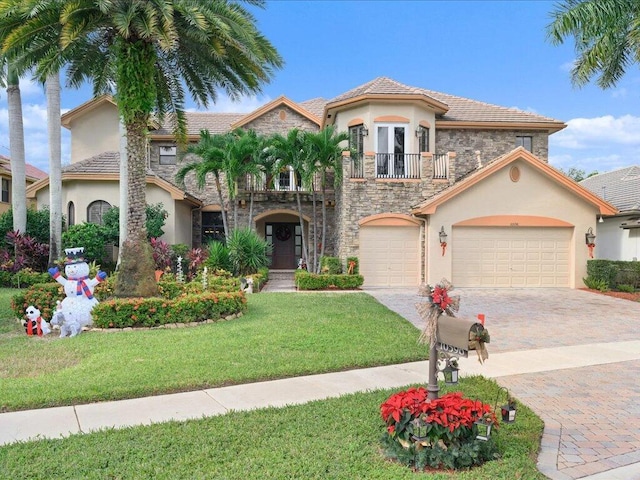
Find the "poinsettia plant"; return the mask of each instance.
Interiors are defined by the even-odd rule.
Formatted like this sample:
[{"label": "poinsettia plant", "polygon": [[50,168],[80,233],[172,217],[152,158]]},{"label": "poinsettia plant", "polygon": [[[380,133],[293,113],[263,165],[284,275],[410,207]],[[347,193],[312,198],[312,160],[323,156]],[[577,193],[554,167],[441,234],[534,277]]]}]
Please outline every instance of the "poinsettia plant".
[{"label": "poinsettia plant", "polygon": [[483,419],[492,423],[494,428],[499,424],[492,407],[480,401],[466,398],[459,392],[451,392],[431,401],[427,397],[427,390],[421,386],[396,393],[380,405],[381,416],[387,427],[383,442],[390,457],[402,460],[421,468],[427,465],[436,468],[466,468],[473,465],[478,465],[493,457],[495,453],[495,445],[484,445],[482,441],[476,439],[478,432],[476,421]]}]

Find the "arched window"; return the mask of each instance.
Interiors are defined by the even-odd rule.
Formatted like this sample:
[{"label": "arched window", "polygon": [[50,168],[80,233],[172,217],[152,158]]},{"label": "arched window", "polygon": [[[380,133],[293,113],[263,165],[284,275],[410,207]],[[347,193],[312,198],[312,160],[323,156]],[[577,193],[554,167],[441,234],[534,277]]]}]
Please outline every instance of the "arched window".
[{"label": "arched window", "polygon": [[88,206],[87,211],[87,222],[94,223],[99,225],[103,225],[103,216],[105,212],[111,208],[111,206],[107,201],[98,200],[93,202]]},{"label": "arched window", "polygon": [[67,217],[68,221],[67,222],[68,226],[71,226],[75,224],[75,206],[74,204],[71,200],[68,204],[67,209]]}]

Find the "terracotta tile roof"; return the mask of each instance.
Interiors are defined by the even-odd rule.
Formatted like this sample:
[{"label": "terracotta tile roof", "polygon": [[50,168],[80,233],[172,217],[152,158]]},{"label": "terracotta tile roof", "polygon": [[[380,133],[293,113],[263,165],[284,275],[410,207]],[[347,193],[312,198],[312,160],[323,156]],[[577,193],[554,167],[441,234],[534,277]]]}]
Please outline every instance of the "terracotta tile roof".
[{"label": "terracotta tile roof", "polygon": [[[40,180],[47,177],[48,175],[47,173],[28,163],[25,163],[25,174],[28,179]],[[0,155],[0,169],[4,170],[10,174],[11,172],[10,159],[4,155]]]},{"label": "terracotta tile roof", "polygon": [[[120,162],[120,156],[119,152],[105,152],[78,162],[63,167],[62,172],[67,173],[98,174],[119,174]],[[146,176],[159,176],[154,172],[148,168],[146,168]]]},{"label": "terracotta tile roof", "polygon": [[327,100],[323,98],[319,97],[297,103],[300,106],[315,116],[321,119],[323,116],[324,107],[326,106]]},{"label": "terracotta tile roof", "polygon": [[[237,122],[247,115],[242,113],[225,113],[203,112],[185,112],[187,124],[187,135],[199,136],[201,130],[209,130],[211,134],[222,133],[226,133],[231,129],[231,125]],[[151,135],[172,135],[173,131],[173,117],[167,114],[161,127],[157,130],[151,132]]]},{"label": "terracotta tile roof", "polygon": [[600,197],[617,207],[620,212],[635,211],[640,210],[640,166],[632,166],[592,176],[585,179],[580,182],[581,185]]},{"label": "terracotta tile roof", "polygon": [[438,120],[447,121],[472,122],[497,122],[540,123],[556,122],[562,124],[563,122],[552,118],[512,108],[508,108],[439,92],[422,88],[405,85],[387,77],[379,77],[367,83],[342,94],[330,100],[329,104],[346,100],[364,95],[375,95],[379,94],[390,95],[423,95],[428,99],[432,99],[448,106],[448,111],[444,114],[438,116]]}]

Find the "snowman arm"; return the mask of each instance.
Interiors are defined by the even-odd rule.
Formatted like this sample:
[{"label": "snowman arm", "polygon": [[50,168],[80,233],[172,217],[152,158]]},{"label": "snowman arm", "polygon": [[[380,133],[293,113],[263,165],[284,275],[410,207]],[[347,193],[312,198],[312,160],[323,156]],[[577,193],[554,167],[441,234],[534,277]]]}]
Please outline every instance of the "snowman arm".
[{"label": "snowman arm", "polygon": [[92,278],[94,279],[90,279],[85,282],[86,283],[88,287],[92,288],[101,283],[101,282],[102,281],[97,278]]}]

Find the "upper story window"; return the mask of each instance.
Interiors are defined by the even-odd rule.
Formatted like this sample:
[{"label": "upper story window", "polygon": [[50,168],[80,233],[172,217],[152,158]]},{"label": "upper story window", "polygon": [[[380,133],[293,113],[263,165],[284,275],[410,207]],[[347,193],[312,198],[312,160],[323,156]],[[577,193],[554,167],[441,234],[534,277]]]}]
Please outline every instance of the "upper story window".
[{"label": "upper story window", "polygon": [[416,136],[417,134],[418,140],[419,152],[429,152],[429,128],[419,125],[416,131]]},{"label": "upper story window", "polygon": [[1,188],[1,201],[4,203],[10,203],[11,201],[10,190],[11,183],[9,179],[3,178],[2,177]]},{"label": "upper story window", "polygon": [[301,183],[301,175],[294,171],[293,167],[289,166],[281,169],[278,175],[274,176],[274,186],[275,190],[294,191],[297,189],[301,190],[302,186]]},{"label": "upper story window", "polygon": [[365,128],[363,124],[358,125],[349,127],[349,148],[353,151],[357,158],[362,158],[364,151],[364,135]]},{"label": "upper story window", "polygon": [[379,177],[404,177],[406,172],[405,156],[406,148],[408,144],[407,134],[408,130],[408,125],[398,124],[376,124],[376,175]]},{"label": "upper story window", "polygon": [[177,146],[159,146],[159,165],[176,165],[177,150]]},{"label": "upper story window", "polygon": [[103,217],[104,213],[112,207],[107,201],[98,200],[93,202],[88,206],[87,211],[87,221],[90,223],[94,223],[99,225],[103,225]]},{"label": "upper story window", "polygon": [[516,147],[522,146],[523,147],[527,150],[531,152],[532,152],[532,136],[516,136]]}]

